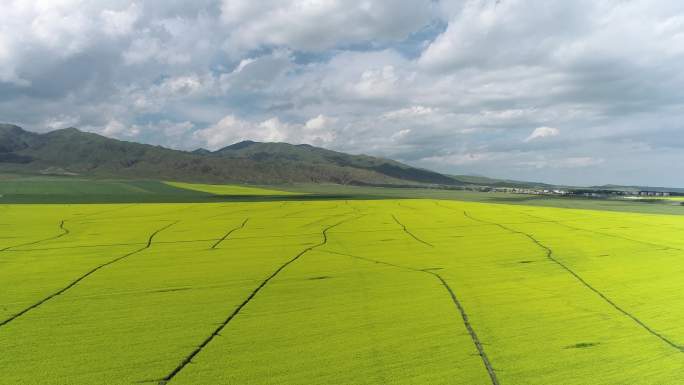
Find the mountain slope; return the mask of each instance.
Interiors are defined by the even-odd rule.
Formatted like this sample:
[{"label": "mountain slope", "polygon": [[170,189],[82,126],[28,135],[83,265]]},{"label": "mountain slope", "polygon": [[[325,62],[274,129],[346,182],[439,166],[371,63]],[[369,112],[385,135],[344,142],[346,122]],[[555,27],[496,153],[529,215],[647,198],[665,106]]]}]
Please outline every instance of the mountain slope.
[{"label": "mountain slope", "polygon": [[395,161],[360,155],[350,155],[305,145],[294,145],[283,143],[269,143],[241,142],[214,152],[203,150],[191,152],[174,150],[161,147],[117,140],[71,128],[40,134],[29,132],[13,125],[0,125],[0,171],[82,175],[111,178],[146,178],[217,183],[227,182],[272,184],[277,183],[302,183],[379,184],[397,185],[418,183],[456,185],[461,183],[452,178],[441,174],[408,166]]},{"label": "mountain slope", "polygon": [[458,184],[453,178],[431,171],[408,166],[392,160],[362,155],[351,155],[316,147],[306,144],[295,145],[284,143],[262,143],[250,141],[244,141],[223,148],[213,153],[213,155],[234,159],[251,159],[257,161],[303,163],[355,168],[375,172],[393,178],[409,181],[432,184]]}]

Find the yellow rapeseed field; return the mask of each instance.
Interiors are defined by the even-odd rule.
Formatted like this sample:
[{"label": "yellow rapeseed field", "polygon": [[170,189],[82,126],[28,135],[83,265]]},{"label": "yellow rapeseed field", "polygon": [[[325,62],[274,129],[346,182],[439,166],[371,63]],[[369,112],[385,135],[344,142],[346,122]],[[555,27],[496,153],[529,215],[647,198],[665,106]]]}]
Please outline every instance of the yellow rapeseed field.
[{"label": "yellow rapeseed field", "polygon": [[319,384],[323,385],[378,384],[683,384],[684,367],[684,217],[676,216],[431,200],[319,201],[179,204],[2,205],[0,209],[0,384]]}]

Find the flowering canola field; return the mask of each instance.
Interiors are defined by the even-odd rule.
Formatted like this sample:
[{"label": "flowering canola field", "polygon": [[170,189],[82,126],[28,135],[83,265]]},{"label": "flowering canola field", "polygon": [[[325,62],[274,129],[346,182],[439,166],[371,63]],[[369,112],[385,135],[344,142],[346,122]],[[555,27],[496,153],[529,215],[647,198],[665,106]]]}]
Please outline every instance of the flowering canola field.
[{"label": "flowering canola field", "polygon": [[333,201],[172,204],[0,205],[0,384],[390,384],[684,384],[684,217],[434,200]]}]

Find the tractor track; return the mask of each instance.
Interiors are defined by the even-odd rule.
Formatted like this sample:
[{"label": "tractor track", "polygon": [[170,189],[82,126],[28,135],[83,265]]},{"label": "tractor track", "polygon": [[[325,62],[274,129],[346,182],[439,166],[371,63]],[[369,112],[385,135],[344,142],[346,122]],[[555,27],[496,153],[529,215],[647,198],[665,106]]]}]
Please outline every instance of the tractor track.
[{"label": "tractor track", "polygon": [[210,249],[215,249],[225,240],[234,232],[244,228],[248,222],[250,218],[246,218],[240,225],[228,231],[224,236],[219,239],[212,245]]},{"label": "tractor track", "polygon": [[6,247],[0,250],[2,252],[10,250],[14,248],[33,245],[43,242],[58,239],[69,234],[70,233],[69,229],[65,227],[65,220],[61,220],[60,225],[59,223],[60,234],[47,238],[42,239],[35,241],[20,244]]},{"label": "tractor track", "polygon": [[122,256],[115,258],[105,263],[98,265],[68,284],[68,285],[15,314],[5,320],[0,322],[0,328],[6,325],[32,310],[40,306],[51,299],[64,293],[92,274],[107,266],[150,248],[152,244],[154,237],[161,232],[178,223],[178,221],[169,224],[153,232],[149,237],[145,246]]},{"label": "tractor track", "polygon": [[[49,248],[35,248],[29,249],[13,250],[13,252],[24,252],[45,251],[54,250],[77,249],[88,248],[103,247],[130,246],[141,245],[145,245],[145,242],[135,242],[133,243],[125,243],[103,244],[82,245],[74,246],[51,247]],[[158,241],[154,244],[170,244],[193,243],[208,242],[220,240],[220,238],[208,238],[206,239],[176,240],[177,241]]]},{"label": "tractor track", "polygon": [[188,355],[184,358],[178,366],[174,368],[171,372],[161,379],[157,380],[159,385],[164,385],[168,383],[189,364],[191,363],[192,359],[200,353],[215,337],[220,335],[220,333],[240,312],[249,302],[253,300],[260,291],[275,277],[288,266],[296,261],[308,252],[327,244],[328,240],[327,232],[332,229],[348,221],[359,218],[349,218],[328,226],[322,230],[322,234],[323,240],[317,244],[308,247],[303,250],[280,266],[257,286],[242,303],[237,306],[223,322]]},{"label": "tractor track", "polygon": [[407,229],[407,227],[402,223],[398,220],[394,214],[390,215],[398,225],[402,227],[403,231],[411,237],[418,242],[430,247],[434,247],[435,246],[419,238]]},{"label": "tractor track", "polygon": [[460,301],[451,287],[441,275],[428,269],[420,269],[398,265],[373,259],[350,254],[326,250],[321,250],[326,253],[340,255],[362,260],[372,263],[381,264],[397,268],[430,275],[437,279],[442,287],[447,291],[450,296],[462,319],[463,324],[476,348],[491,381],[492,385],[500,385],[494,369],[485,351],[482,343],[474,329],[471,323],[468,315]]},{"label": "tractor track", "polygon": [[[102,247],[127,246],[140,245],[144,245],[144,242],[138,242],[134,243],[126,243],[104,244],[83,245],[75,246],[70,246],[43,248],[38,248],[14,250],[11,252],[28,252],[54,250]],[[260,239],[270,239],[274,238],[278,239],[285,238],[297,238],[306,235],[314,235],[318,233],[305,233],[303,234],[291,234],[281,235],[259,236],[250,236],[234,237],[229,239],[243,240]],[[172,244],[189,243],[212,242],[216,242],[222,238],[208,238],[206,239],[178,240],[176,241],[158,241],[154,244]],[[356,232],[348,232],[343,232],[347,234]]]},{"label": "tractor track", "polygon": [[571,275],[584,286],[596,294],[608,304],[616,310],[633,321],[649,333],[663,342],[680,352],[684,352],[684,346],[679,345],[653,329],[637,317],[624,309],[586,281],[577,273],[555,257],[552,249],[541,242],[532,235],[506,226],[495,222],[491,222],[475,218],[471,216],[465,211],[463,211],[464,216],[474,221],[482,223],[486,223],[497,226],[509,232],[527,237],[546,253],[546,258],[554,263]]},{"label": "tractor track", "polygon": [[607,237],[611,237],[645,245],[658,248],[665,250],[671,250],[684,251],[684,249],[679,248],[667,245],[650,242],[632,238],[615,234],[606,233],[599,231],[583,228],[573,226],[559,221],[541,217],[526,213],[523,214],[532,218],[541,219],[547,222],[559,225],[570,229],[587,232]]}]

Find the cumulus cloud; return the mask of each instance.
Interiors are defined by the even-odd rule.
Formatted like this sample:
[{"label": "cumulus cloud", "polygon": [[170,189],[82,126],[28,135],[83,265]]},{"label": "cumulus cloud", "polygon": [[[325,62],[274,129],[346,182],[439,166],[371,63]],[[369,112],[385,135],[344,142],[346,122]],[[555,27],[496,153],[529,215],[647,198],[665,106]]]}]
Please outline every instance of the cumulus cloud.
[{"label": "cumulus cloud", "polygon": [[684,76],[680,71],[684,55],[684,3],[671,0],[547,1],[543,0],[293,1],[201,0],[190,2],[151,0],[106,0],[95,2],[79,0],[6,0],[0,16],[0,114],[4,119],[38,131],[74,126],[116,137],[181,148],[204,146],[216,148],[245,139],[310,143],[344,151],[385,156],[450,173],[478,173],[501,177],[571,183],[604,183],[681,184],[672,174],[661,171],[680,160],[684,141]]},{"label": "cumulus cloud", "polygon": [[247,0],[224,0],[221,7],[221,19],[230,31],[227,41],[228,46],[251,50],[265,46],[286,46],[298,50],[322,50],[349,44],[368,42],[375,43],[383,43],[389,41],[400,41],[429,22],[433,14],[433,3],[428,0],[371,1],[359,0],[288,1],[276,0],[263,0],[258,2]]},{"label": "cumulus cloud", "polygon": [[256,123],[240,119],[233,115],[227,115],[215,124],[207,128],[196,131],[194,136],[205,144],[208,149],[215,150],[240,141],[249,140],[269,142],[280,142],[286,140],[288,136],[288,132],[292,129],[290,125],[281,121],[275,117]]},{"label": "cumulus cloud", "polygon": [[408,118],[425,116],[433,114],[435,111],[432,107],[418,106],[413,106],[391,111],[387,112],[383,116],[388,119],[403,119]]},{"label": "cumulus cloud", "polygon": [[336,119],[320,115],[312,118],[301,124],[291,124],[283,122],[275,116],[262,121],[253,122],[241,119],[231,114],[224,117],[215,124],[207,128],[195,131],[194,138],[201,145],[213,150],[241,141],[248,140],[266,142],[279,142],[308,143],[320,145],[324,145],[335,139],[334,126]]},{"label": "cumulus cloud", "polygon": [[80,116],[73,116],[62,114],[47,118],[42,124],[47,128],[51,130],[63,129],[66,128],[73,127],[77,126],[80,121]]},{"label": "cumulus cloud", "polygon": [[560,135],[560,130],[554,127],[550,127],[542,126],[543,127],[538,127],[534,129],[532,133],[525,139],[525,142],[529,142],[535,140],[544,138],[553,137]]},{"label": "cumulus cloud", "polygon": [[136,3],[131,3],[126,9],[120,10],[114,10],[106,9],[101,12],[101,17],[103,24],[103,30],[106,34],[117,37],[127,35],[133,31],[134,24],[137,20],[140,12],[139,7]]},{"label": "cumulus cloud", "polygon": [[99,130],[96,129],[96,131],[100,131],[100,133],[106,136],[112,136],[131,137],[136,136],[139,132],[138,128],[134,126],[129,127],[117,120],[109,120],[106,125]]}]

